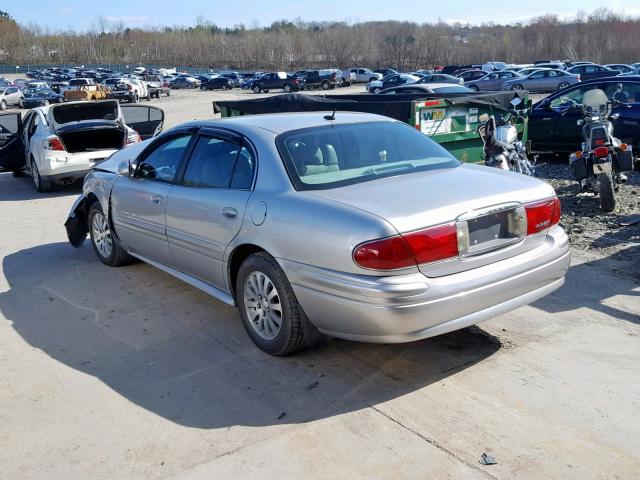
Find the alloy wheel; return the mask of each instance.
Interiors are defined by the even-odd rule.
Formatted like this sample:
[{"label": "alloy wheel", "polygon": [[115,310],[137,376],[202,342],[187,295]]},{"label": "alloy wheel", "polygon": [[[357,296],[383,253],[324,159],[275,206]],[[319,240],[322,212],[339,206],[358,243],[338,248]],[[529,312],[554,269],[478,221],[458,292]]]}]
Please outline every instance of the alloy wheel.
[{"label": "alloy wheel", "polygon": [[98,212],[93,215],[91,226],[92,232],[92,239],[98,251],[102,257],[107,258],[111,257],[113,246],[109,226],[103,214]]},{"label": "alloy wheel", "polygon": [[279,294],[274,284],[270,278],[262,272],[258,271],[254,271],[247,277],[244,287],[244,307],[249,323],[255,332],[264,340],[272,340],[276,338],[280,331],[283,321],[282,317],[283,313]]}]

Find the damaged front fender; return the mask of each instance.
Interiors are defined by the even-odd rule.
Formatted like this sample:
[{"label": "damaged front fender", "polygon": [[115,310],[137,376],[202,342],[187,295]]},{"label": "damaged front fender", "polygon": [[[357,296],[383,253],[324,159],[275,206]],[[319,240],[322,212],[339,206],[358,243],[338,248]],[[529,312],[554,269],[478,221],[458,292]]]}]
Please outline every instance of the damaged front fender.
[{"label": "damaged front fender", "polygon": [[89,200],[82,194],[74,203],[71,209],[71,211],[64,225],[66,230],[68,239],[72,246],[79,248],[84,242],[87,236],[88,232],[87,216],[89,204]]}]

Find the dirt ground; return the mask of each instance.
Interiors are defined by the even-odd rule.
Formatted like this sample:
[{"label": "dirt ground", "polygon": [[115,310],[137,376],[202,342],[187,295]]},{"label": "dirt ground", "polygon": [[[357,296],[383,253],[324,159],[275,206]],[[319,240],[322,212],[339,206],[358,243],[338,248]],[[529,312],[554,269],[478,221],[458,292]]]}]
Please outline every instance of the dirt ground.
[{"label": "dirt ground", "polygon": [[[100,264],[88,243],[76,250],[68,244],[63,224],[80,188],[72,185],[46,195],[35,192],[29,177],[0,176],[0,479],[255,478],[555,479],[636,479],[640,470],[640,289],[637,276],[638,224],[624,226],[638,209],[639,176],[635,175],[623,189],[620,211],[612,215],[599,215],[596,200],[576,190],[565,165],[539,166],[540,175],[554,184],[563,202],[562,224],[571,232],[573,261],[564,287],[533,304],[469,328],[427,340],[401,345],[374,345],[335,340],[319,348],[286,358],[273,358],[258,351],[245,334],[236,310],[149,266],[141,263],[115,269]],[[253,93],[180,91],[153,103],[166,109],[167,127],[196,118],[213,118],[212,100],[226,98],[256,98]],[[478,462],[484,452],[496,458],[497,465],[484,466]]]}]

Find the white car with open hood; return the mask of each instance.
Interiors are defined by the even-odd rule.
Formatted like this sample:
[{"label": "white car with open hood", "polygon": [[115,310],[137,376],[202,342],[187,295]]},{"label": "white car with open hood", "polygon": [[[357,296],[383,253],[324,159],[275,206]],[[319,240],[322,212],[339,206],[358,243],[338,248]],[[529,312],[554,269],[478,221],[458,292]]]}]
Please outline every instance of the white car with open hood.
[{"label": "white car with open hood", "polygon": [[164,114],[162,110],[156,107],[137,105],[120,105],[115,99],[97,102],[71,102],[34,108],[21,118],[20,113],[0,114],[0,171],[13,171],[17,176],[25,171],[32,177],[36,188],[40,192],[50,191],[54,184],[66,184],[82,179],[91,168],[126,146],[157,135],[162,129]]}]

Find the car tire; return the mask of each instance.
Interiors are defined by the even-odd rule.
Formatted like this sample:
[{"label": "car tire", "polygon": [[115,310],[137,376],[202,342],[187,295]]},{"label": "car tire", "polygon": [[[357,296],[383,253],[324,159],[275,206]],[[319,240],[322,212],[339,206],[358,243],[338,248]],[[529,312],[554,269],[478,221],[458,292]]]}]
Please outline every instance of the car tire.
[{"label": "car tire", "polygon": [[289,93],[293,90],[292,89],[291,85],[287,84],[283,87],[284,92]]},{"label": "car tire", "polygon": [[20,99],[18,103],[18,107],[19,109],[23,109],[24,107],[24,99]]},{"label": "car tire", "polygon": [[96,201],[90,205],[87,220],[91,241],[94,251],[102,263],[109,266],[116,267],[132,263],[134,260],[118,242],[116,238],[111,233],[111,228],[99,202]]},{"label": "car tire", "polygon": [[53,186],[52,182],[42,179],[39,173],[37,165],[33,157],[30,164],[31,174],[36,190],[41,193],[46,193],[51,191]]},{"label": "car tire", "polygon": [[372,93],[377,95],[378,94],[380,93],[382,89],[379,87],[375,87],[372,91]]},{"label": "car tire", "polygon": [[511,88],[512,91],[518,91],[523,90],[523,86],[520,84],[515,84],[517,85],[513,85]]},{"label": "car tire", "polygon": [[330,89],[330,85],[328,81],[323,81],[321,84],[321,88],[324,90],[328,90]]},{"label": "car tire", "polygon": [[265,252],[250,255],[240,266],[235,286],[236,300],[243,324],[249,336],[258,348],[271,355],[284,356],[319,343],[326,339],[308,319],[299,303],[285,274],[274,258]]},{"label": "car tire", "polygon": [[562,90],[570,86],[571,85],[567,82],[563,82],[558,85],[558,90]]},{"label": "car tire", "polygon": [[478,88],[476,85],[473,85],[469,86],[470,89],[475,91],[476,92],[480,91],[479,90],[479,86]]},{"label": "car tire", "polygon": [[7,108],[7,104],[5,100],[1,100],[3,101],[0,101],[0,110],[6,110]]},{"label": "car tire", "polygon": [[253,92],[257,94],[261,93],[261,88],[257,85],[252,88]]}]

